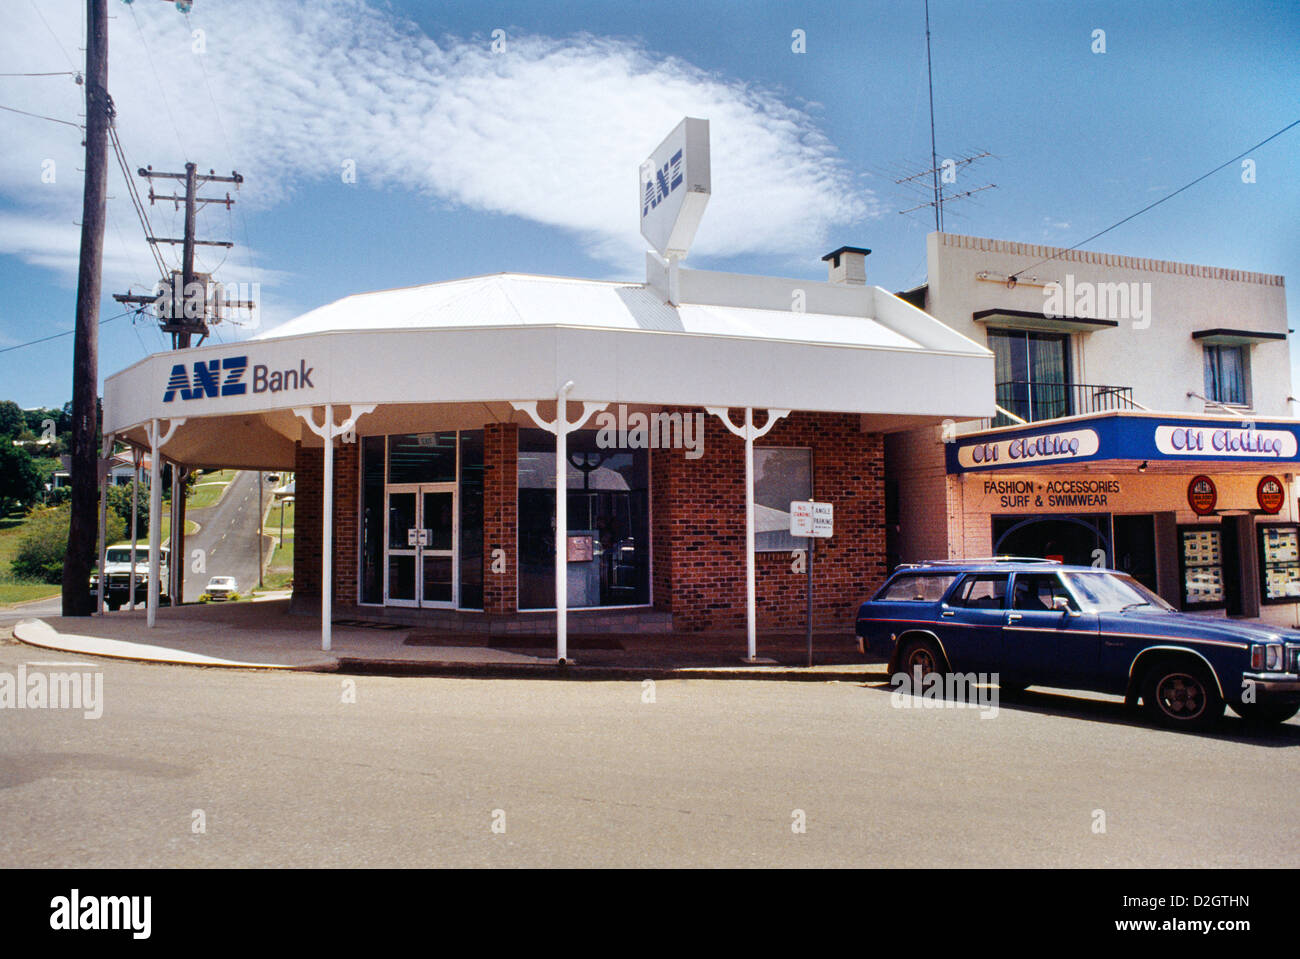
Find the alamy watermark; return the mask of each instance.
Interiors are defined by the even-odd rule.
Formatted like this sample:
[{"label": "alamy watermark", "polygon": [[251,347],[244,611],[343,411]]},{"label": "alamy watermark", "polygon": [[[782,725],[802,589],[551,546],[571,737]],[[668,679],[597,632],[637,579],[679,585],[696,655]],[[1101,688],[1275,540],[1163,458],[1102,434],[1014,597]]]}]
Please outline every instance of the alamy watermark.
[{"label": "alamy watermark", "polygon": [[603,410],[594,419],[598,430],[596,444],[599,449],[684,449],[686,459],[698,459],[704,455],[705,418],[703,412],[629,412],[626,405],[618,404],[617,411]]},{"label": "alamy watermark", "polygon": [[1105,320],[1130,320],[1134,329],[1146,329],[1151,325],[1152,287],[1151,282],[1105,282],[1077,281],[1072,274],[1067,274],[1063,283],[1054,280],[1044,285],[1044,315],[1049,318],[1078,317]]},{"label": "alamy watermark", "polygon": [[1000,674],[951,672],[942,674],[937,672],[926,673],[917,665],[910,674],[905,672],[895,673],[891,679],[891,705],[896,708],[977,708],[981,719],[995,718],[999,708],[998,682]]},{"label": "alamy watermark", "polygon": [[85,719],[100,719],[103,713],[103,673],[96,670],[50,672],[42,669],[29,670],[25,663],[17,667],[16,672],[0,671],[0,709],[60,709],[81,710]]}]

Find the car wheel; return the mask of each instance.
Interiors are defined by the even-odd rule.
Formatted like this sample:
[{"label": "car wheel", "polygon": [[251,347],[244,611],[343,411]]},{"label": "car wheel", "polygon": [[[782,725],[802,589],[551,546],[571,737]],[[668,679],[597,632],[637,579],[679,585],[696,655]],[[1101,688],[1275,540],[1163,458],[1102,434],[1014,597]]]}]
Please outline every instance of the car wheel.
[{"label": "car wheel", "polygon": [[942,652],[933,641],[923,639],[915,639],[908,642],[903,648],[899,656],[897,666],[898,670],[912,677],[918,667],[923,676],[935,673],[941,674],[946,671]]},{"label": "car wheel", "polygon": [[1249,723],[1259,725],[1269,725],[1282,723],[1294,716],[1300,709],[1300,705],[1248,703],[1232,704],[1232,709],[1244,720]]},{"label": "car wheel", "polygon": [[1221,718],[1224,704],[1212,678],[1202,666],[1184,661],[1170,659],[1155,663],[1145,673],[1143,685],[1143,704],[1148,714],[1155,722],[1168,728],[1197,729],[1205,728]]}]

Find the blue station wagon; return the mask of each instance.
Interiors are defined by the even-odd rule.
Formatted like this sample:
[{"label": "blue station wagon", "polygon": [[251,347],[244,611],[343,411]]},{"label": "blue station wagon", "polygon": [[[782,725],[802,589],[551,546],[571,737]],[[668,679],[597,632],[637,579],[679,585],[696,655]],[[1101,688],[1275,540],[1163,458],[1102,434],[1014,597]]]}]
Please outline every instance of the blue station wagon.
[{"label": "blue station wagon", "polygon": [[1003,696],[1014,696],[1031,684],[1124,695],[1129,706],[1141,705],[1155,722],[1177,728],[1202,728],[1221,718],[1225,703],[1246,720],[1262,723],[1282,723],[1300,710],[1300,632],[1181,613],[1136,580],[1117,571],[1038,560],[1002,558],[983,561],[942,561],[901,566],[858,612],[855,626],[861,652],[888,659],[890,673],[996,673]]}]

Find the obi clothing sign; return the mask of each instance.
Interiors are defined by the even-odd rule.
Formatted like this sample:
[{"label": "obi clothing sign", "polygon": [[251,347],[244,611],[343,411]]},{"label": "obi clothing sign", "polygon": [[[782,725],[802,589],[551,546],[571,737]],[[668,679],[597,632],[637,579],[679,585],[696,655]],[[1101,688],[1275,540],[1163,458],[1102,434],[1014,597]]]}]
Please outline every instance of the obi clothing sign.
[{"label": "obi clothing sign", "polygon": [[685,257],[701,220],[711,192],[709,137],[709,120],[687,117],[677,126],[640,167],[639,180],[639,200],[641,233],[661,256]]}]

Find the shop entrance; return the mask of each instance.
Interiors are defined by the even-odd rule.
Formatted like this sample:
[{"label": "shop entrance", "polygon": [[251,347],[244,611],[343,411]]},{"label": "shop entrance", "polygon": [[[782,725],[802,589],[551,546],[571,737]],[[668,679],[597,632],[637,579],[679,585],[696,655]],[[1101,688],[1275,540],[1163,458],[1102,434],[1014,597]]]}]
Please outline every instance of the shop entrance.
[{"label": "shop entrance", "polygon": [[455,608],[457,604],[457,538],[456,483],[389,486],[387,495],[386,536],[385,601],[387,605],[432,608]]},{"label": "shop entrance", "polygon": [[994,554],[1036,557],[1055,559],[1067,564],[1092,566],[1099,557],[1105,566],[1111,566],[1113,555],[1110,533],[1110,514],[1089,515],[1007,516],[993,518]]},{"label": "shop entrance", "polygon": [[1153,591],[1157,590],[1155,517],[1151,514],[1115,516],[1113,520],[1114,568],[1132,576]]}]

